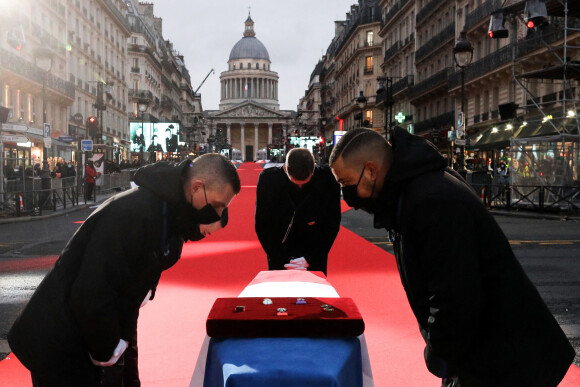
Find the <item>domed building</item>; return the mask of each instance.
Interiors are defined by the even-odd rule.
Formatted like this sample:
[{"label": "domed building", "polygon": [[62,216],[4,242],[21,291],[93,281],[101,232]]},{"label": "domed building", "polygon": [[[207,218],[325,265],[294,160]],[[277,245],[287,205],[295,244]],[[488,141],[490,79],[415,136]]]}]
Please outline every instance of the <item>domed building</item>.
[{"label": "domed building", "polygon": [[268,51],[262,42],[257,39],[252,18],[248,14],[242,38],[233,46],[228,59],[228,70],[221,73],[221,97],[218,111],[206,111],[206,116],[211,133],[227,137],[227,141],[232,147],[233,153],[232,158],[240,158],[246,161],[265,159],[271,156],[268,152],[268,148],[282,149],[287,134],[290,130],[296,112],[290,111],[280,111],[278,99],[278,74],[271,70],[271,63]]}]

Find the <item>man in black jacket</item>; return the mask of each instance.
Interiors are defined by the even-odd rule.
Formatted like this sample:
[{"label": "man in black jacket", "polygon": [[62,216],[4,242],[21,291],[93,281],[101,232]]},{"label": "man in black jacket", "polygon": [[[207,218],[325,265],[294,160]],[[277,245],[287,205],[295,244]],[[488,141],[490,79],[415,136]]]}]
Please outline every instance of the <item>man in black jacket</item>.
[{"label": "man in black jacket", "polygon": [[34,386],[100,386],[102,367],[114,365],[135,336],[140,305],[148,299],[152,299],[162,272],[175,264],[180,257],[184,240],[199,240],[214,228],[216,222],[222,222],[231,201],[240,190],[240,181],[236,170],[226,158],[217,154],[207,154],[191,162],[187,160],[179,164],[162,162],[141,168],[135,173],[134,180],[138,187],[112,197],[91,214],[70,240],[53,267],[40,284],[9,332],[8,339],[11,348],[18,358],[31,372]]},{"label": "man in black jacket", "polygon": [[424,354],[427,367],[431,373],[442,378],[444,386],[535,386],[542,387],[557,386],[566,373],[574,357],[574,351],[563,332],[515,257],[507,239],[494,219],[474,192],[458,174],[446,165],[446,161],[431,143],[400,128],[395,128],[390,145],[377,131],[358,129],[347,132],[333,150],[330,160],[332,171],[342,188],[344,199],[349,205],[375,214],[374,227],[387,229],[394,238],[394,250],[402,283],[426,344]]},{"label": "man in black jacket", "polygon": [[284,166],[268,168],[261,173],[258,180],[255,219],[255,229],[260,242],[267,255],[269,270],[300,269],[327,272],[328,254],[332,246],[340,227],[341,212],[340,205],[340,189],[328,167],[316,166],[312,152],[303,148],[295,148],[289,152]]}]

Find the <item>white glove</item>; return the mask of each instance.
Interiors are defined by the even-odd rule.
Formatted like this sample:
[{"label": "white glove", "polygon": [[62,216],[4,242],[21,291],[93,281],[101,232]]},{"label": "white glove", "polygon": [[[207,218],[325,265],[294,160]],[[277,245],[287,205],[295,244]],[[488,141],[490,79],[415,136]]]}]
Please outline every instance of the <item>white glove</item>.
[{"label": "white glove", "polygon": [[286,269],[291,270],[305,270],[310,266],[304,257],[299,257],[301,258],[297,258],[290,260],[290,263],[284,265]]},{"label": "white glove", "polygon": [[152,290],[149,290],[149,291],[143,301],[140,307],[141,308],[147,304],[150,300],[151,294],[152,294]]},{"label": "white glove", "polygon": [[112,356],[109,360],[105,362],[101,362],[94,360],[90,354],[89,355],[91,360],[94,365],[99,366],[103,366],[105,367],[114,365],[122,355],[127,348],[128,346],[128,342],[122,339],[121,338],[117,346],[114,351]]}]

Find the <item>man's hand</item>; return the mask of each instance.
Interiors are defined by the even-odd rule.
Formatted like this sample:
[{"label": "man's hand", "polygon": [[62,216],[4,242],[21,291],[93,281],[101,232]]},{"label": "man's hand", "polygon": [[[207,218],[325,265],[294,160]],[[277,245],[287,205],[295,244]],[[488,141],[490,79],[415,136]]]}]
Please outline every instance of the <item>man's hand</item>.
[{"label": "man's hand", "polygon": [[101,362],[94,360],[90,354],[89,355],[91,360],[93,364],[97,366],[101,366],[105,367],[114,365],[122,355],[127,348],[128,346],[128,342],[122,339],[121,338],[117,346],[114,351],[112,356],[109,360],[105,362]]},{"label": "man's hand", "polygon": [[304,257],[299,257],[301,258],[297,258],[290,260],[290,263],[284,265],[286,269],[291,270],[305,270],[310,266]]}]

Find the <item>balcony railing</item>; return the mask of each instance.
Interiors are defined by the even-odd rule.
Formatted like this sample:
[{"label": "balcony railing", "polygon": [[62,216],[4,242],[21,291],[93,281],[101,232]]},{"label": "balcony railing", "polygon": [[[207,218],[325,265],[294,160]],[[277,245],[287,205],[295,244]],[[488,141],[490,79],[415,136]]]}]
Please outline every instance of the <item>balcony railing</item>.
[{"label": "balcony railing", "polygon": [[396,42],[390,47],[390,48],[385,51],[384,60],[386,61],[390,59],[393,56],[401,49],[402,45],[400,40]]},{"label": "balcony railing", "polygon": [[142,89],[129,89],[128,92],[128,97],[130,98],[147,99],[151,101],[153,100],[153,95],[151,91]]},{"label": "balcony railing", "polygon": [[446,43],[454,38],[455,34],[455,21],[443,29],[442,31],[426,42],[416,51],[415,57],[416,62],[420,61],[429,53],[436,50]]},{"label": "balcony railing", "polygon": [[408,88],[408,87],[413,85],[413,81],[414,77],[413,75],[408,75],[403,78],[399,80],[392,85],[392,94],[394,95]]},{"label": "balcony railing", "polygon": [[[18,56],[14,55],[9,51],[4,49],[0,49],[0,66],[21,75],[25,78],[29,79],[40,84],[43,84],[45,75],[46,73],[33,64]],[[46,84],[48,88],[57,91],[69,98],[74,100],[75,96],[75,87],[73,83],[64,80],[50,73],[49,72]]]},{"label": "balcony railing", "polygon": [[120,11],[114,3],[110,0],[103,0],[106,6],[115,17],[119,23],[123,25],[127,30],[130,30],[131,28],[127,19]]},{"label": "balcony railing", "polygon": [[435,117],[419,122],[415,123],[414,127],[415,133],[419,133],[431,130],[432,129],[436,129],[453,126],[454,122],[455,113],[454,111],[450,111]]},{"label": "balcony railing", "polygon": [[401,0],[396,3],[393,6],[386,14],[384,18],[383,22],[385,25],[389,23],[394,17],[406,4],[410,0]]},{"label": "balcony railing", "polygon": [[448,67],[423,81],[417,84],[411,88],[410,93],[410,98],[415,98],[429,91],[447,84],[448,80],[452,73],[452,68]]},{"label": "balcony railing", "polygon": [[416,19],[416,25],[420,25],[423,20],[428,16],[441,4],[442,4],[441,0],[432,0],[426,4],[417,14]]},{"label": "balcony railing", "polygon": [[[556,42],[564,37],[564,29],[560,26],[551,24],[545,29],[543,34],[530,39],[523,39],[514,44],[509,44],[466,67],[465,72],[465,82],[469,81],[496,70],[500,67],[511,63],[514,56],[518,59],[530,54],[537,50],[545,48],[546,44],[550,44]],[[452,88],[458,87],[461,83],[461,74],[459,70],[449,78],[449,87]]]},{"label": "balcony railing", "polygon": [[487,0],[477,8],[473,11],[467,15],[465,23],[464,29],[467,30],[483,20],[488,19],[492,12],[496,11],[502,7],[502,0]]}]

